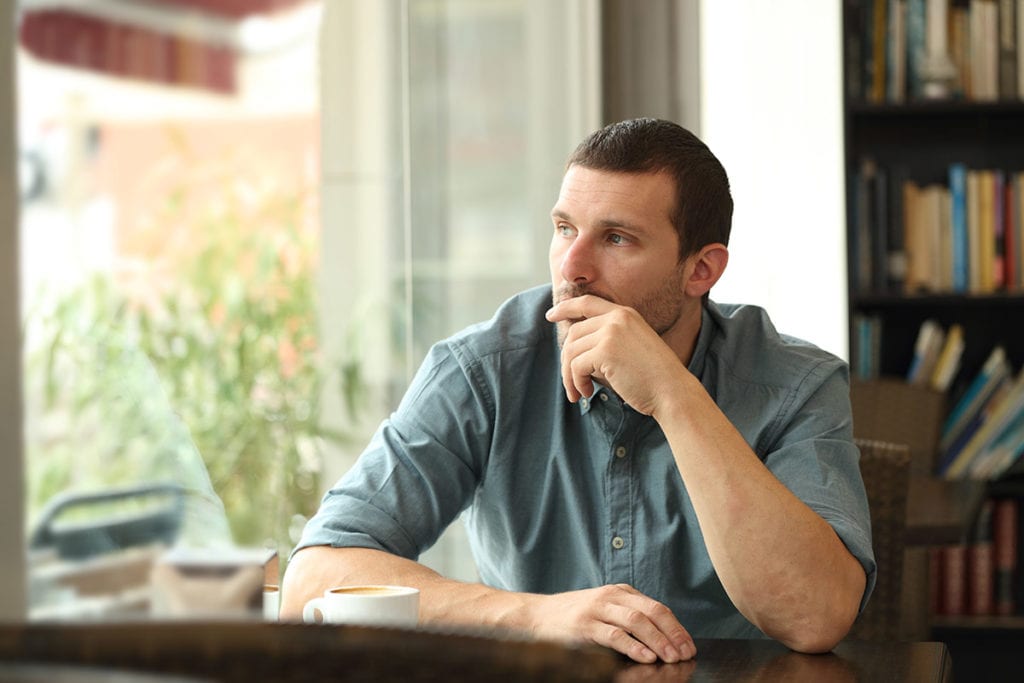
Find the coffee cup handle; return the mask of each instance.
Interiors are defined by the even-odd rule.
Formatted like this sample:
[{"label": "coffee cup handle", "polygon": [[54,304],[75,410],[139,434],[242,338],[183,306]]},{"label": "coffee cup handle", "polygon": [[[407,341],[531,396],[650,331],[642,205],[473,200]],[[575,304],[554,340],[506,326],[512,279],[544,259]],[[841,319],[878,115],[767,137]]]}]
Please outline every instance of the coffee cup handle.
[{"label": "coffee cup handle", "polygon": [[[303,610],[303,621],[306,623],[323,623],[325,617],[322,606],[324,599],[323,597],[316,597],[307,602]],[[316,617],[318,611],[320,615],[319,621]]]}]

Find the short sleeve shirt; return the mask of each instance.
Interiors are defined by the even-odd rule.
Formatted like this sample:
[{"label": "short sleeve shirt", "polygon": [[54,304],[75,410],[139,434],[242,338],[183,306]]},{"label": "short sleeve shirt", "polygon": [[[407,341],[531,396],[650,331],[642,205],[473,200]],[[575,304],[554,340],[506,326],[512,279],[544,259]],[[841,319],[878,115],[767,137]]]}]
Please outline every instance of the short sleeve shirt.
[{"label": "short sleeve shirt", "polygon": [[[691,500],[661,428],[652,418],[636,412],[605,386],[573,405],[566,399],[560,372],[560,352],[554,326],[543,318],[551,303],[551,287],[537,287],[511,298],[491,318],[433,346],[396,411],[381,425],[352,469],[324,496],[320,509],[307,525],[297,549],[313,545],[368,547],[416,560],[461,513],[482,582],[511,591],[553,593],[624,582],[668,606],[694,637],[744,638],[764,636],[732,605],[711,563]],[[852,433],[848,371],[844,361],[808,343],[777,333],[762,308],[708,303],[704,306],[701,328],[689,368],[769,470],[800,499],[828,523],[867,573],[866,600],[876,580],[868,508]]]}]

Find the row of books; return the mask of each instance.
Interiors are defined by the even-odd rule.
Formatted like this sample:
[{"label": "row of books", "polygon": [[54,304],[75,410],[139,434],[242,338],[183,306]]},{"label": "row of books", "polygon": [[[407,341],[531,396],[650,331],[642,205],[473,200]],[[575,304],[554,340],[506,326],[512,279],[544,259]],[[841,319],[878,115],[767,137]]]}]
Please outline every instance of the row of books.
[{"label": "row of books", "polygon": [[1019,614],[1024,610],[1024,572],[1019,572],[1019,550],[1022,530],[1021,515],[1022,506],[1018,498],[1004,497],[985,500],[981,506],[971,534],[961,543],[931,548],[929,560],[929,594],[932,614],[944,616],[1005,616]]},{"label": "row of books", "polygon": [[912,293],[916,292],[988,294],[1000,291],[1024,290],[1024,216],[1021,211],[1024,194],[1024,173],[992,169],[973,169],[960,162],[949,165],[946,182],[922,185],[908,177],[906,167],[885,168],[866,157],[853,178],[855,236],[853,240],[853,287],[857,293]]},{"label": "row of books", "polygon": [[[947,479],[998,480],[1024,468],[1024,385],[1024,368],[1014,373],[1004,348],[998,344],[990,352],[984,363],[956,399],[938,430],[936,474]],[[912,359],[905,376],[906,383],[939,392],[948,392],[960,374],[966,344],[964,329],[958,323],[945,328],[930,318],[922,323],[915,342]],[[879,378],[879,354],[882,325],[879,316],[858,313],[853,316],[854,331],[851,358],[851,374],[858,379],[867,381]]]},{"label": "row of books", "polygon": [[942,425],[938,447],[937,471],[940,476],[950,480],[961,479],[996,480],[1008,475],[1021,462],[1020,457],[1024,451],[1024,369],[1014,374],[1003,347],[995,346],[982,367],[953,406]]},{"label": "row of books", "polygon": [[951,97],[982,101],[1024,98],[1024,0],[847,0],[845,4],[847,80],[847,96],[854,101],[897,103],[927,97]]}]

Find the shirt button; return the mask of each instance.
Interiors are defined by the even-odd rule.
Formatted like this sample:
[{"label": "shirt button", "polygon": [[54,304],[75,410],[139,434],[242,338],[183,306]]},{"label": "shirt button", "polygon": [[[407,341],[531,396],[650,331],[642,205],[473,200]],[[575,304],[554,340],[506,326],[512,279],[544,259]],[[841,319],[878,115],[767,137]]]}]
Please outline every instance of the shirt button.
[{"label": "shirt button", "polygon": [[589,399],[585,398],[581,398],[580,403],[583,409],[587,408],[589,404]]},{"label": "shirt button", "polygon": [[607,402],[609,399],[607,394],[606,393],[602,393],[600,394],[600,398],[603,402]]},{"label": "shirt button", "polygon": [[616,549],[620,549],[624,547],[625,543],[624,539],[618,536],[617,536],[612,539],[612,546]]},{"label": "shirt button", "polygon": [[619,445],[615,450],[616,457],[621,458],[625,457],[627,453],[627,449],[623,446]]}]

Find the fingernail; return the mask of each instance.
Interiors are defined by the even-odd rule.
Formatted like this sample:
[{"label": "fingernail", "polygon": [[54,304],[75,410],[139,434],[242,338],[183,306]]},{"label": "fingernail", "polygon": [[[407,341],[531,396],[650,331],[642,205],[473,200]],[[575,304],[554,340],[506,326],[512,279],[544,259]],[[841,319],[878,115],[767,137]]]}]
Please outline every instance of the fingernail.
[{"label": "fingernail", "polygon": [[681,659],[686,660],[691,658],[695,656],[696,652],[695,648],[692,643],[683,643],[679,648]]},{"label": "fingernail", "polygon": [[675,648],[670,645],[665,648],[665,657],[662,659],[667,663],[675,663],[684,658],[679,651]]},{"label": "fingernail", "polygon": [[545,317],[546,319],[550,319],[550,318],[554,309],[554,307],[548,309],[545,313]]}]

